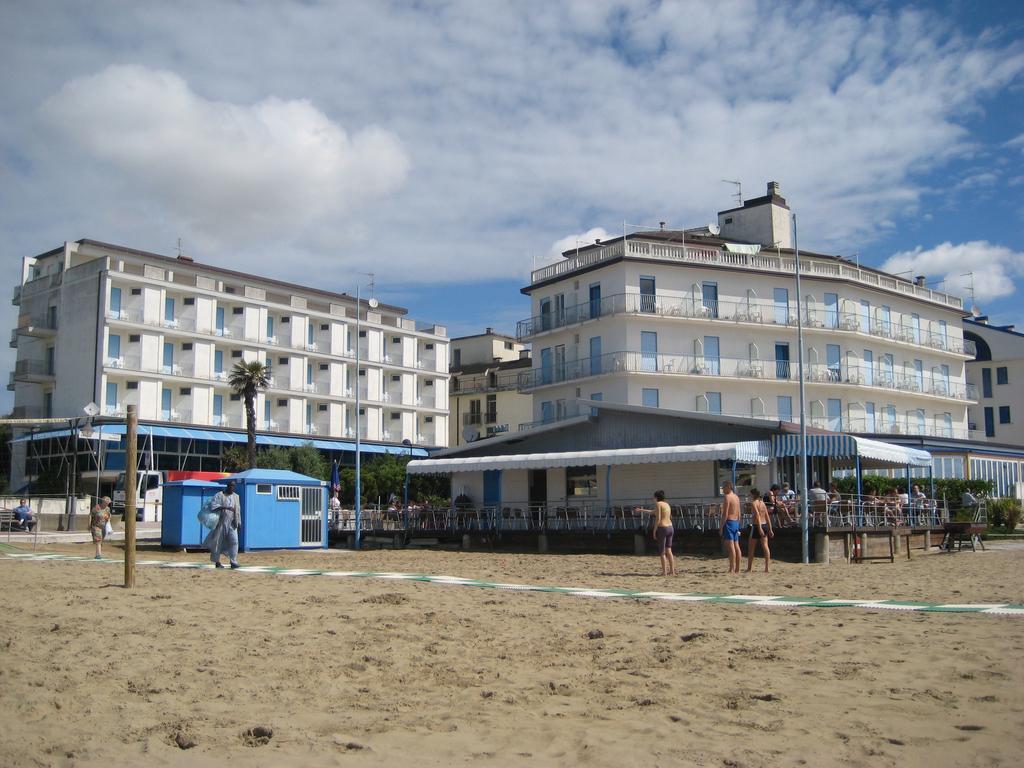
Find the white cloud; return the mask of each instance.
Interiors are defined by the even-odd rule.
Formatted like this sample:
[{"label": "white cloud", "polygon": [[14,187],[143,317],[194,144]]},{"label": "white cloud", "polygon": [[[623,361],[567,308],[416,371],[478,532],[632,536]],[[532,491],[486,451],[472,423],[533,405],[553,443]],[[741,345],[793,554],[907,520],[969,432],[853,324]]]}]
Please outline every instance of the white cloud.
[{"label": "white cloud", "polygon": [[998,174],[990,172],[982,172],[969,175],[956,184],[956,190],[965,190],[991,186],[995,184],[998,179]]},{"label": "white cloud", "polygon": [[1012,139],[1005,142],[1004,146],[1014,148],[1021,148],[1024,152],[1024,133],[1021,133]]},{"label": "white cloud", "polygon": [[909,272],[914,275],[923,274],[932,278],[945,279],[943,291],[967,297],[971,278],[964,275],[972,271],[975,297],[978,301],[993,300],[1012,295],[1016,292],[1014,278],[1024,276],[1024,252],[1015,251],[1007,247],[981,240],[957,244],[946,242],[926,250],[920,246],[911,251],[894,254],[881,266],[883,270],[893,273]]},{"label": "white cloud", "polygon": [[846,4],[733,2],[601,2],[482,3],[471,0],[421,4],[353,0],[343,3],[135,3],[95,0],[88,14],[72,5],[13,4],[0,28],[0,67],[16,76],[0,79],[0,171],[14,180],[0,185],[0,224],[12,253],[36,253],[68,238],[89,236],[167,253],[180,235],[196,259],[286,276],[297,269],[315,269],[323,284],[345,289],[352,270],[391,271],[406,280],[436,282],[519,277],[530,257],[567,232],[604,226],[614,232],[622,220],[700,225],[733,202],[722,178],[740,179],[749,198],[763,193],[765,181],[776,180],[801,221],[801,242],[810,248],[848,253],[900,225],[939,184],[927,175],[976,148],[964,116],[976,114],[1024,73],[1024,51],[996,36],[966,37],[935,13],[871,4],[863,14]]},{"label": "white cloud", "polygon": [[303,229],[330,217],[349,214],[355,206],[397,190],[406,177],[409,161],[399,139],[390,132],[370,126],[350,135],[307,100],[286,100],[270,97],[249,105],[203,99],[178,74],[135,66],[112,66],[94,75],[73,79],[41,105],[44,122],[77,152],[83,151],[109,172],[119,173],[126,190],[147,198],[196,235],[222,245],[230,240],[246,242]]},{"label": "white cloud", "polygon": [[614,237],[600,227],[595,227],[584,232],[568,235],[553,242],[547,254],[547,261],[556,261],[562,258],[563,253],[576,248],[594,244],[596,240],[607,240]]}]

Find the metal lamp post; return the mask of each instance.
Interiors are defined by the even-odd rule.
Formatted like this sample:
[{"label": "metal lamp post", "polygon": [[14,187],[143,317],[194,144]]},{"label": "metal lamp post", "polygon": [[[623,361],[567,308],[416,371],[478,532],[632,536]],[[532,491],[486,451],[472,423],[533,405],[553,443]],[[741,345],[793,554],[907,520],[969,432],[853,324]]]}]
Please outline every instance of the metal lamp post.
[{"label": "metal lamp post", "polygon": [[800,266],[800,260],[797,235],[797,225],[796,214],[792,214],[792,221],[795,259],[797,318],[798,337],[797,342],[799,388],[800,430],[800,473],[801,539],[802,563],[809,564],[809,525],[806,417],[803,337],[802,320],[801,312],[802,308]]},{"label": "metal lamp post", "polygon": [[[356,285],[356,331],[355,348],[356,372],[355,391],[356,407],[356,423],[355,436],[356,440],[355,473],[355,527],[354,544],[356,550],[360,549],[361,543],[361,425],[362,421],[360,413],[361,405],[359,376],[360,372],[361,284]],[[370,308],[377,308],[378,302],[372,296],[367,303]],[[372,277],[372,273],[368,273]]]}]

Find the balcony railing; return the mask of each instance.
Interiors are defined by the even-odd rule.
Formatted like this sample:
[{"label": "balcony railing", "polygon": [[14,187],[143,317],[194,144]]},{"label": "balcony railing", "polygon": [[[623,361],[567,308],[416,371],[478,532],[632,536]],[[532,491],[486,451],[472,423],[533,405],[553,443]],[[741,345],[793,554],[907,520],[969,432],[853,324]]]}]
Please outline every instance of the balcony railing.
[{"label": "balcony railing", "polygon": [[470,413],[463,414],[463,425],[465,426],[482,424],[483,414],[479,412],[472,412]]},{"label": "balcony railing", "polygon": [[26,381],[51,378],[55,375],[52,366],[48,361],[37,359],[22,359],[16,361],[13,373],[13,377],[15,381]]},{"label": "balcony railing", "polygon": [[518,388],[520,371],[499,372],[464,375],[460,374],[452,374],[450,387],[453,393],[466,393],[507,390]]},{"label": "balcony railing", "polygon": [[[752,358],[729,358],[704,355],[687,355],[635,352],[610,353],[595,357],[525,371],[520,374],[520,389],[525,391],[562,382],[615,373],[637,373],[716,377],[743,379],[796,381],[798,377],[798,364],[788,360],[767,360]],[[844,363],[834,364],[809,363],[804,366],[804,381],[828,384],[865,386],[924,394],[961,400],[972,400],[977,397],[972,388],[929,373],[897,376],[894,372],[863,364]]]},{"label": "balcony railing", "polygon": [[[791,276],[795,276],[795,261],[792,256],[764,251],[753,254],[731,252],[715,247],[702,247],[642,239],[642,234],[633,238],[587,249],[531,273],[531,285],[567,275],[577,270],[623,257],[671,263],[692,264],[730,269],[753,270]],[[906,280],[870,270],[833,258],[818,258],[806,255],[801,258],[801,275],[839,279],[933,302],[959,310],[964,306],[961,298],[929,289]]]},{"label": "balcony railing", "polygon": [[56,317],[48,314],[32,315],[25,314],[18,317],[17,333],[28,335],[51,335],[57,331],[58,327],[58,322]]},{"label": "balcony railing", "polygon": [[[652,316],[788,327],[797,327],[796,302],[778,303],[755,298],[738,300],[706,299],[698,290],[687,295],[674,296],[636,293],[622,293],[591,300],[521,320],[517,324],[517,336],[522,342],[543,333],[605,317],[621,315]],[[805,328],[852,332],[974,357],[976,350],[973,342],[938,332],[928,332],[926,325],[906,317],[887,320],[880,316],[870,316],[817,304],[810,306],[805,303],[802,319]]]}]

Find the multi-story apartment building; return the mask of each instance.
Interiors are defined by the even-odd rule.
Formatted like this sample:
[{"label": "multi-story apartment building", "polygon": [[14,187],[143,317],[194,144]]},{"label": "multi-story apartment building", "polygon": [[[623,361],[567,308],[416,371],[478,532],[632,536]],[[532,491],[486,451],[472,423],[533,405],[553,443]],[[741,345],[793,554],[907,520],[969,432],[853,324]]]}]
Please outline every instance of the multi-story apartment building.
[{"label": "multi-story apartment building", "polygon": [[987,316],[964,319],[964,336],[975,344],[976,355],[967,365],[967,378],[978,387],[978,403],[969,407],[968,416],[971,427],[977,437],[1000,443],[1024,447],[1024,334],[1017,332],[1013,326],[997,326],[989,324]]},{"label": "multi-story apartment building", "polygon": [[[185,256],[169,257],[90,240],[79,240],[25,260],[13,301],[22,310],[10,343],[17,348],[17,361],[8,386],[15,392],[15,414],[28,418],[81,416],[83,404],[97,402],[104,416],[122,417],[128,404],[136,405],[141,422],[203,426],[205,446],[219,454],[220,443],[238,440],[228,432],[245,428],[244,404],[226,383],[231,367],[239,361],[263,361],[271,370],[271,386],[257,397],[256,411],[261,432],[315,438],[326,447],[344,451],[359,422],[362,437],[370,444],[445,446],[448,439],[448,341],[444,327],[419,325],[398,306],[357,304],[353,297],[197,263]],[[23,478],[25,450],[15,451],[13,483]],[[361,397],[359,419],[356,415],[356,386]]]},{"label": "multi-story apartment building", "polygon": [[449,446],[456,446],[500,434],[517,431],[520,425],[532,421],[532,395],[519,392],[519,376],[530,369],[531,362],[528,348],[513,337],[497,333],[488,327],[485,333],[451,339],[451,374],[449,404],[450,420]]},{"label": "multi-story apartment building", "polygon": [[975,349],[962,335],[963,300],[925,287],[923,278],[907,280],[833,256],[801,251],[801,306],[795,300],[795,263],[788,205],[772,182],[765,196],[718,214],[718,225],[696,230],[661,230],[640,232],[564,253],[561,261],[533,271],[530,284],[521,290],[532,299],[532,316],[518,323],[518,340],[532,343],[534,362],[522,389],[534,395],[534,419],[543,422],[569,415],[576,399],[798,421],[797,316],[803,320],[808,424],[816,427],[872,435],[909,435],[967,438],[967,408],[976,395],[966,382],[965,366]]}]

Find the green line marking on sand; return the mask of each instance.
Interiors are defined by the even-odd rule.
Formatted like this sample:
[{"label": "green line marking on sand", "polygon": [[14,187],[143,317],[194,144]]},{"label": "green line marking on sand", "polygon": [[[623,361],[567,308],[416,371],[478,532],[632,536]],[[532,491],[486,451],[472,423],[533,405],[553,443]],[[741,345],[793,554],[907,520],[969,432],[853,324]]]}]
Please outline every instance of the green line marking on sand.
[{"label": "green line marking on sand", "polygon": [[[658,600],[678,602],[706,602],[727,605],[790,608],[857,608],[895,612],[932,613],[960,613],[1010,616],[1024,618],[1024,605],[997,603],[964,604],[946,603],[938,604],[890,599],[871,600],[773,595],[730,595],[694,592],[680,593],[610,588],[569,587],[492,582],[462,577],[416,573],[344,571],[255,565],[238,568],[233,572],[244,574],[265,574],[294,577],[319,576],[419,582],[447,586],[463,586],[485,589],[566,595],[595,598],[623,598],[637,600]],[[8,547],[0,547],[0,555],[8,559],[33,562],[64,561],[104,564],[123,564],[124,560],[52,553],[11,551]],[[165,568],[213,570],[213,562],[142,560],[135,565]]]}]

